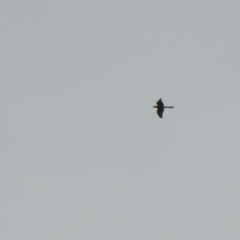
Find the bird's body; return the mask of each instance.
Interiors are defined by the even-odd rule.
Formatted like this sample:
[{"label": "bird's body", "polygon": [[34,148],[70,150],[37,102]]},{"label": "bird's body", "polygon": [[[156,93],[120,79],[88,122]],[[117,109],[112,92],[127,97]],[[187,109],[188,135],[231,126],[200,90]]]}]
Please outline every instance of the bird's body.
[{"label": "bird's body", "polygon": [[172,106],[164,106],[164,105],[161,99],[156,103],[157,105],[158,106],[154,106],[152,107],[157,108],[157,113],[160,118],[164,117],[163,116],[164,107],[165,108],[175,108]]}]

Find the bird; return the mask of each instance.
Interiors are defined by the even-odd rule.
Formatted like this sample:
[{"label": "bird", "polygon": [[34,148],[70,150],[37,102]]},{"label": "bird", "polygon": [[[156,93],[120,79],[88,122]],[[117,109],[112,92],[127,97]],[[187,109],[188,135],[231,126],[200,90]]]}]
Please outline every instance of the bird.
[{"label": "bird", "polygon": [[157,101],[159,102],[156,102],[157,106],[153,106],[153,108],[157,108],[157,113],[160,118],[164,117],[163,116],[164,107],[165,108],[175,108],[172,106],[164,106],[164,105],[161,98]]}]

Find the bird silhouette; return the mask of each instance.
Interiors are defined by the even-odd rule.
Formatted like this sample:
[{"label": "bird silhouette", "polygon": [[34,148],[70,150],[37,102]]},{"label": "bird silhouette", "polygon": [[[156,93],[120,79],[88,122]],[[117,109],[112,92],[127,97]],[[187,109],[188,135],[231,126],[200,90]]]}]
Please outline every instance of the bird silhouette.
[{"label": "bird silhouette", "polygon": [[164,106],[163,101],[162,103],[161,97],[157,103],[156,102],[157,106],[153,106],[153,108],[157,108],[157,113],[160,118],[164,117],[163,116],[164,108],[175,108],[172,106]]}]

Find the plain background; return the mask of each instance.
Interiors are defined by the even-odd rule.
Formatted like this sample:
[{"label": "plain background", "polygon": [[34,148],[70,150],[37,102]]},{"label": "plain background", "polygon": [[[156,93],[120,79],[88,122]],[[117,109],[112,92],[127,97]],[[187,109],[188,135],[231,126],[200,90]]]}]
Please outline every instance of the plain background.
[{"label": "plain background", "polygon": [[[0,6],[0,41],[1,45],[0,98],[0,239],[5,240],[67,240],[71,239],[98,240],[191,240],[240,240],[240,149],[239,142],[240,126],[239,98],[240,60],[240,3],[236,0],[221,1],[213,0],[120,0],[75,0],[45,0],[27,1],[2,0]],[[161,96],[165,105],[174,105],[174,109],[166,109],[162,120],[152,107]]]}]

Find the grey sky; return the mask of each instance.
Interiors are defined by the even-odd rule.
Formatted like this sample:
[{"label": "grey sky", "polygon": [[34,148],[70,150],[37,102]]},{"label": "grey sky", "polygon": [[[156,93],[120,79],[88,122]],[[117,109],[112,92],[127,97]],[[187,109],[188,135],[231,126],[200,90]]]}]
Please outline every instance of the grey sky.
[{"label": "grey sky", "polygon": [[[57,0],[19,1],[9,0],[0,3],[1,36],[0,107],[1,111],[0,126],[1,134],[0,157],[0,239],[5,240],[63,240],[67,239],[104,240],[184,240],[188,239],[203,240],[240,240],[240,150],[239,146],[240,126],[239,98],[240,60],[240,5],[239,1],[190,0],[106,1]],[[176,108],[164,111],[163,119],[159,118],[152,107],[161,96],[165,104]]]}]

